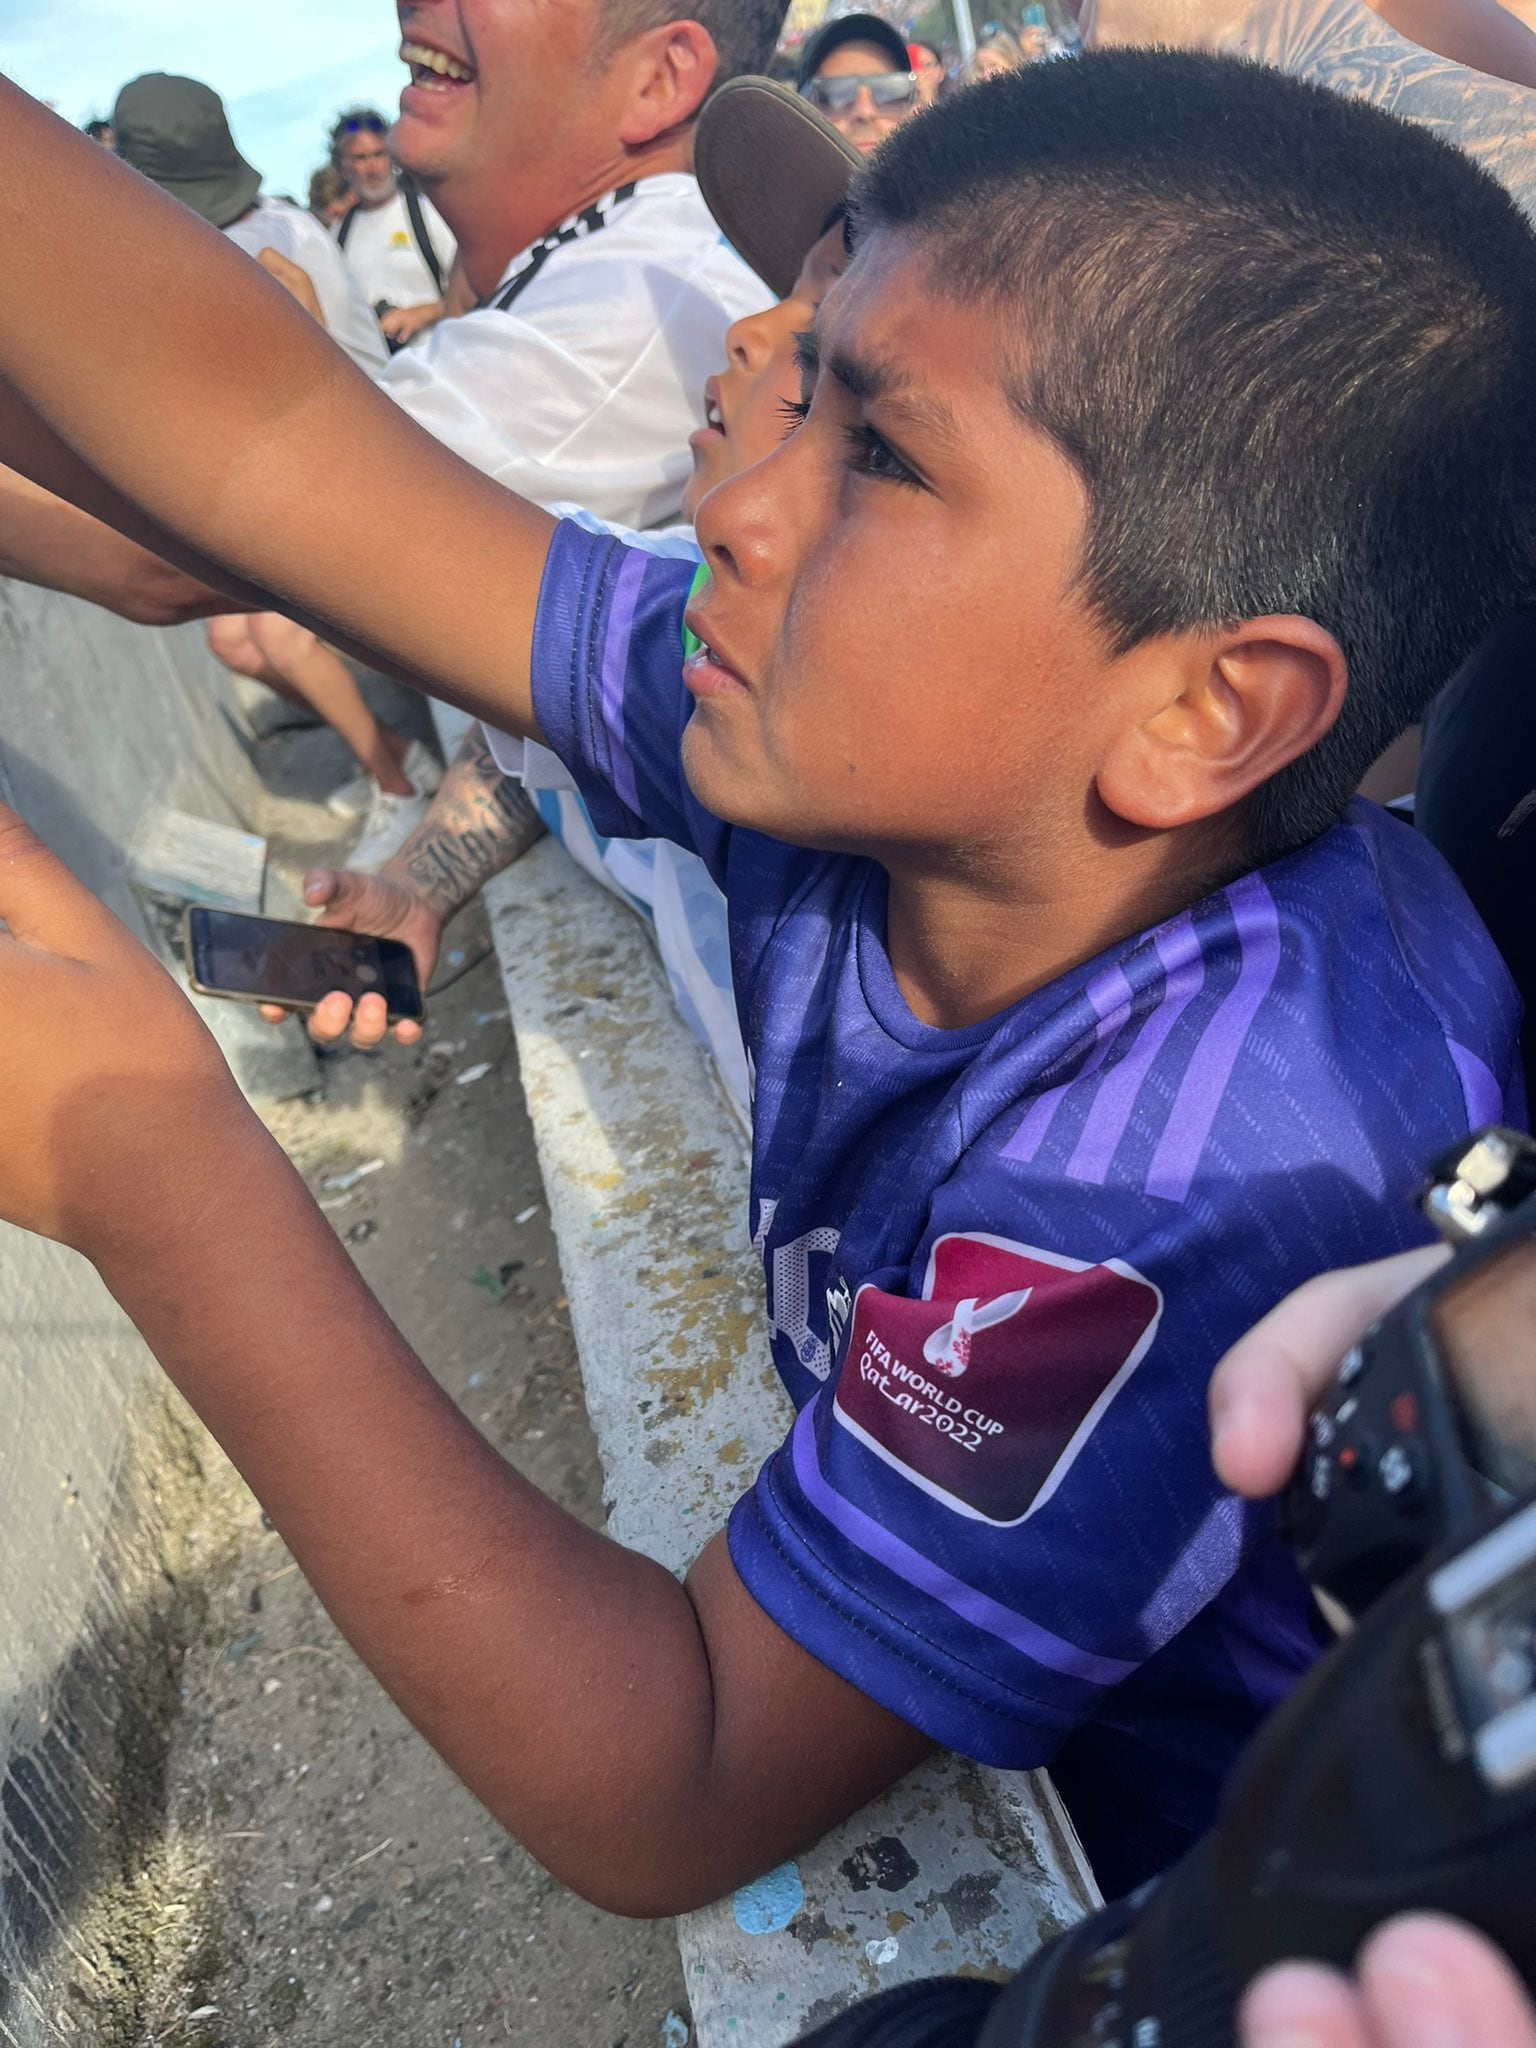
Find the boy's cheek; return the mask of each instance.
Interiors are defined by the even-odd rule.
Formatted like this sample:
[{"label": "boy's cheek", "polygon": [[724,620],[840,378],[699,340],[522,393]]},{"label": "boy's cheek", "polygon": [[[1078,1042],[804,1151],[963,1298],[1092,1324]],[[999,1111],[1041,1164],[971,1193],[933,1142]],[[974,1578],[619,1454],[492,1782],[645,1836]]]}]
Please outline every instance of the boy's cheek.
[{"label": "boy's cheek", "polygon": [[829,790],[827,747],[786,745],[782,730],[765,731],[763,715],[755,701],[739,700],[697,706],[685,730],[681,754],[684,775],[696,799],[716,816],[732,824],[801,845],[821,844],[828,826],[840,822],[836,789]]},{"label": "boy's cheek", "polygon": [[726,714],[719,705],[697,705],[685,729],[681,753],[684,775],[696,799],[709,811],[726,822],[763,831],[774,829],[765,819],[769,789],[760,749],[752,743],[754,736],[747,730],[749,706],[737,702]]}]

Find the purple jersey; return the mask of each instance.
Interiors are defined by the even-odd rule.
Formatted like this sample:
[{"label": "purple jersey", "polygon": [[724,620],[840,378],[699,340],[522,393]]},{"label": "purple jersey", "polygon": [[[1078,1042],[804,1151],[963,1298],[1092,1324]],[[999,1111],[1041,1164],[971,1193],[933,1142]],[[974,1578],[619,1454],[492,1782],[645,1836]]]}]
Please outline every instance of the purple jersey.
[{"label": "purple jersey", "polygon": [[1481,1121],[1520,1115],[1514,996],[1499,958],[1441,859],[1407,828],[1362,803],[1321,839],[1073,969],[992,1019],[954,1031],[919,1022],[900,995],[884,946],[886,875],[873,861],[801,850],[725,824],[697,804],[681,774],[681,613],[695,570],[562,526],[545,574],[533,655],[536,713],[606,834],[668,836],[701,853],[728,896],[736,995],[755,1079],[751,1225],[765,1265],[774,1356],[799,1418],[729,1523],[733,1561],[756,1601],[817,1659],[942,1744],[1004,1767],[1052,1766],[1108,1891],[1137,1882],[1209,1823],[1224,1775],[1255,1724],[1313,1658],[1304,1584],[1275,1537],[1273,1511],[1226,1495],[1210,1468],[1205,1396],[1223,1349],[1311,1274],[1404,1249],[1427,1235],[1409,1202],[1428,1157]]}]

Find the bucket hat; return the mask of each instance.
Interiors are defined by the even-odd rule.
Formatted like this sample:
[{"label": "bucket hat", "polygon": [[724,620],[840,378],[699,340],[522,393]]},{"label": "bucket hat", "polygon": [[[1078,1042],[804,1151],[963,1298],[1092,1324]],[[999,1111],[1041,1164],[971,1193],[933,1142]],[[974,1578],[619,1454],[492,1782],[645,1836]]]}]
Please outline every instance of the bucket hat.
[{"label": "bucket hat", "polygon": [[222,100],[210,87],[190,78],[151,72],[129,82],[119,93],[112,117],[118,155],[217,228],[227,227],[248,210],[260,191],[261,176],[236,149]]}]

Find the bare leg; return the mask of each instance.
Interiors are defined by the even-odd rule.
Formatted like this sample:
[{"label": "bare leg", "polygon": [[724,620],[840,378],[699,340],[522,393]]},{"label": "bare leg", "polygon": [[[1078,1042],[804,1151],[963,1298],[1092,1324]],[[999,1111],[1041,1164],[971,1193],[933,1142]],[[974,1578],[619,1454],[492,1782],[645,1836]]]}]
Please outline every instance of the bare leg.
[{"label": "bare leg", "polygon": [[210,651],[226,668],[264,684],[291,702],[306,704],[306,700],[270,668],[257,645],[251,631],[251,614],[230,614],[212,618],[206,624],[205,635]]},{"label": "bare leg", "polygon": [[290,703],[320,715],[303,692],[276,670],[260,651],[251,630],[252,614],[230,614],[209,619],[204,630],[209,650],[227,669],[261,683]]},{"label": "bare leg", "polygon": [[407,743],[373,717],[351,675],[339,657],[321,643],[314,633],[275,613],[251,614],[247,621],[252,642],[264,666],[258,678],[311,706],[346,743],[381,789],[398,796],[414,795],[413,787],[401,767]]}]

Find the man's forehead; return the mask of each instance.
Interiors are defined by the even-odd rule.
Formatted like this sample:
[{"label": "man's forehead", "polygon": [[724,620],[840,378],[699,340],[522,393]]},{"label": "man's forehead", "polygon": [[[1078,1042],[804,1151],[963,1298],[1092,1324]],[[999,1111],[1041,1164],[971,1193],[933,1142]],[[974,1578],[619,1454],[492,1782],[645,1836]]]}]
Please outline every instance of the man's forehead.
[{"label": "man's forehead", "polygon": [[818,68],[817,75],[824,77],[894,73],[896,68],[888,52],[875,43],[851,39],[840,44],[826,57]]}]

